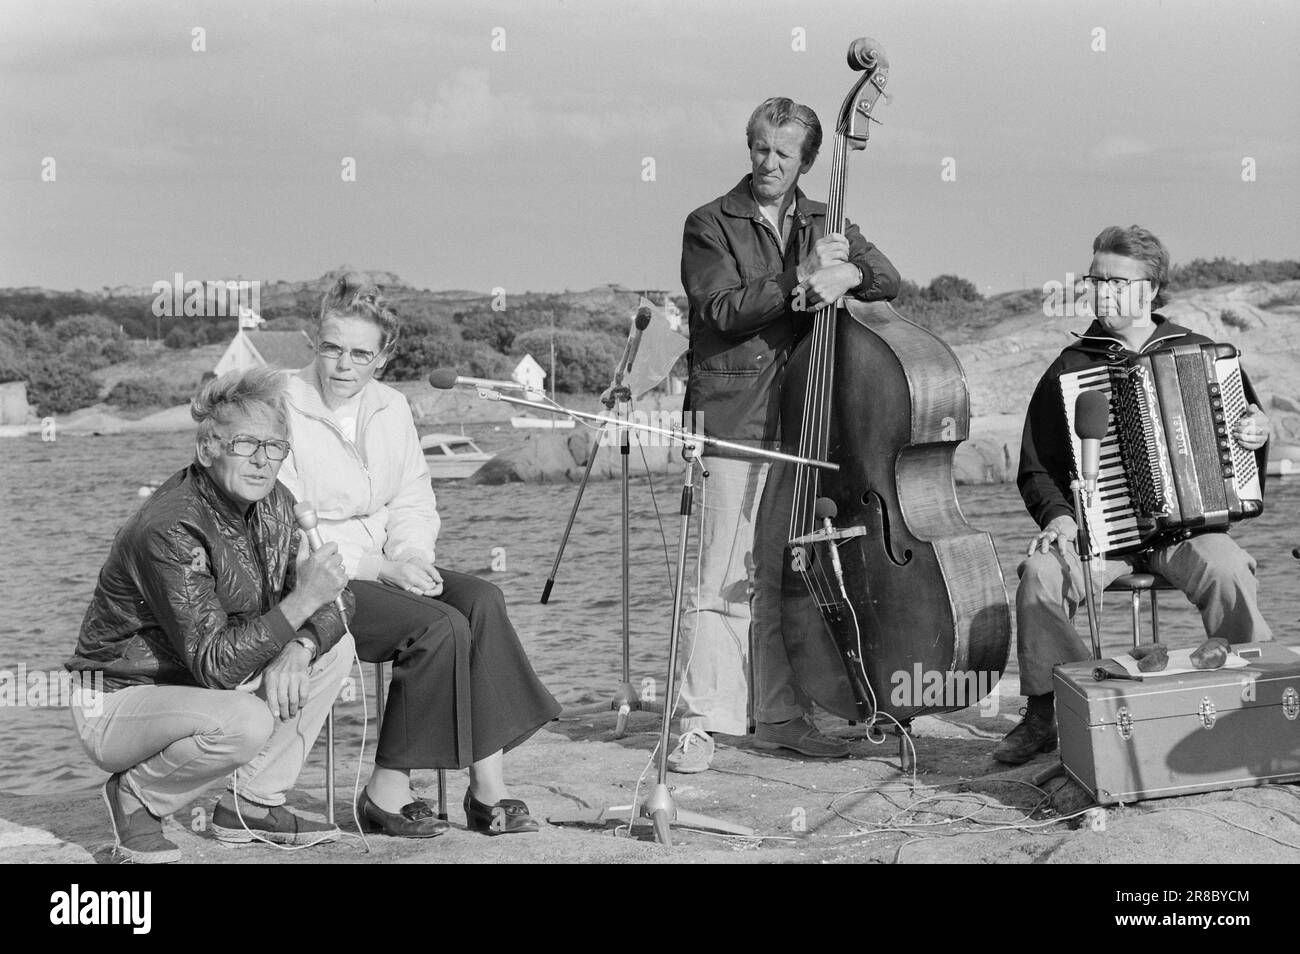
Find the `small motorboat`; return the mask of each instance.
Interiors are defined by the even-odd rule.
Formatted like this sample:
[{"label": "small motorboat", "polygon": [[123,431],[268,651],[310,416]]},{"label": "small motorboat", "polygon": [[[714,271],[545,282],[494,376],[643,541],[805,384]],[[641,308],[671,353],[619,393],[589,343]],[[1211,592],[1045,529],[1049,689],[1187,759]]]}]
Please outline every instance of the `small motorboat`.
[{"label": "small motorboat", "polygon": [[444,480],[463,479],[472,475],[488,461],[493,458],[494,454],[482,451],[470,438],[460,435],[441,433],[430,433],[420,439],[432,480]]},{"label": "small motorboat", "polygon": [[548,418],[538,417],[531,415],[511,417],[511,423],[513,427],[521,429],[570,429],[574,427],[574,419],[556,416]]}]

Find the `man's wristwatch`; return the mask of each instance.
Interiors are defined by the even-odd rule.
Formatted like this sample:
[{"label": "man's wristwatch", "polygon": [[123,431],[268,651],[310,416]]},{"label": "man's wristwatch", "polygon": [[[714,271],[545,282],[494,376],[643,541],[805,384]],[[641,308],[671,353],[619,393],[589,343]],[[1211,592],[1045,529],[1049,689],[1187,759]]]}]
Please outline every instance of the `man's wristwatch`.
[{"label": "man's wristwatch", "polygon": [[298,636],[290,642],[296,643],[306,648],[309,654],[309,659],[314,659],[317,648],[315,642],[308,637],[304,636]]}]

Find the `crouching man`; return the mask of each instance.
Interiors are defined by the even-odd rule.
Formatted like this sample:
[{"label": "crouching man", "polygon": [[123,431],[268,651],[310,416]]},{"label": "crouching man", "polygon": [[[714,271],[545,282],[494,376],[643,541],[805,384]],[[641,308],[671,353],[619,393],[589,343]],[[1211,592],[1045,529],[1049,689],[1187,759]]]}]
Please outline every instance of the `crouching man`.
[{"label": "crouching man", "polygon": [[102,672],[105,693],[92,704],[71,709],[76,730],[92,761],[111,774],[103,789],[120,857],[139,864],[179,861],[180,850],[163,835],[162,818],[181,809],[214,781],[230,775],[228,787],[214,809],[211,828],[222,842],[308,844],[337,836],[336,827],[301,817],[285,807],[285,792],[293,785],[350,668],[354,646],[336,602],[347,580],[336,546],[327,545],[299,564],[293,496],[276,479],[289,450],[281,375],[271,370],[229,373],[208,383],[191,404],[198,425],[195,461],[165,482],[117,534],[84,619],[69,670]]}]

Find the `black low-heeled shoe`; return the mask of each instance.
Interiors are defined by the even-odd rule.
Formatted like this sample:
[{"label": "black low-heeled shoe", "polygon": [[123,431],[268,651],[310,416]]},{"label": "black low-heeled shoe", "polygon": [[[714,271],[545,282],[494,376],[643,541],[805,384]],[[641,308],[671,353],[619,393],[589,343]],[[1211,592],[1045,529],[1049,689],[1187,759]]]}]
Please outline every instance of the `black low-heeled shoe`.
[{"label": "black low-heeled shoe", "polygon": [[450,825],[445,821],[439,820],[431,807],[424,801],[418,799],[404,806],[399,813],[387,812],[375,805],[368,796],[368,792],[363,789],[356,805],[356,812],[363,831],[370,833],[378,832],[397,837],[416,838],[430,838],[440,836],[450,829]]},{"label": "black low-heeled shoe", "polygon": [[491,835],[538,831],[540,826],[530,814],[527,806],[523,801],[516,799],[503,799],[492,805],[479,802],[468,789],[465,794],[464,805],[468,828],[473,831],[481,832]]}]

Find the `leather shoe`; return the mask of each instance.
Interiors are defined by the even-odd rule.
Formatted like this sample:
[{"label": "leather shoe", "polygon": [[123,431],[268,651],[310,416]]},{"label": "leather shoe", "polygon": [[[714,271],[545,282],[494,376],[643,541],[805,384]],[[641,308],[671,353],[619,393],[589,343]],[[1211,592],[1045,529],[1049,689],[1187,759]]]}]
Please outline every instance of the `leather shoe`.
[{"label": "leather shoe", "polygon": [[849,754],[849,747],[843,741],[823,734],[810,722],[803,718],[796,718],[784,723],[758,723],[755,729],[754,746],[759,749],[772,750],[784,748],[809,757],[822,758],[843,758]]},{"label": "leather shoe", "polygon": [[451,828],[448,823],[437,818],[435,813],[426,801],[418,799],[404,806],[399,813],[392,813],[382,810],[371,801],[367,792],[364,788],[355,807],[363,831],[369,833],[379,832],[397,837],[418,838],[430,838],[442,835]]},{"label": "leather shoe", "polygon": [[468,829],[481,832],[492,836],[511,833],[534,832],[539,830],[539,824],[529,813],[529,809],[523,801],[516,799],[502,799],[493,805],[478,802],[467,789],[464,802]]},{"label": "leather shoe", "polygon": [[1040,752],[1050,753],[1057,748],[1057,727],[1054,713],[1048,716],[1031,711],[1027,713],[1020,723],[1007,734],[994,750],[992,754],[994,759],[1005,764],[1018,765],[1027,762]]}]

